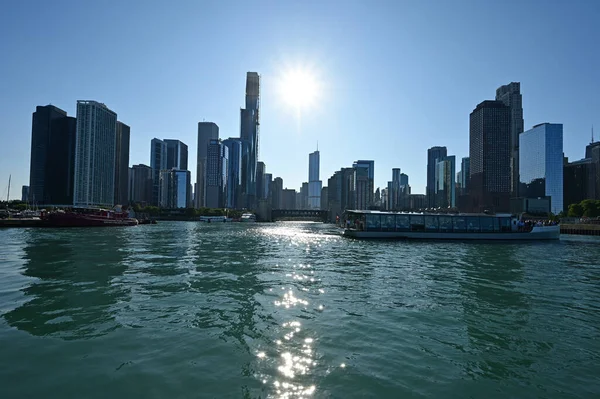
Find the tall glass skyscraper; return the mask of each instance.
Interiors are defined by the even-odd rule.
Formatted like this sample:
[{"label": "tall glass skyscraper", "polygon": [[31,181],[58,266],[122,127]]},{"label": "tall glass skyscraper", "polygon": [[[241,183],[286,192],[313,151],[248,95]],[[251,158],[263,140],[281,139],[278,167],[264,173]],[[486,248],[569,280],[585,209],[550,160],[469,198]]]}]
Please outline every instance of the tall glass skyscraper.
[{"label": "tall glass skyscraper", "polygon": [[74,205],[87,207],[91,206],[112,207],[114,203],[115,157],[117,114],[109,109],[104,104],[94,101],[80,101],[77,104],[74,192]]},{"label": "tall glass skyscraper", "polygon": [[152,177],[153,181],[152,194],[152,205],[156,206],[160,206],[161,200],[160,190],[161,192],[160,174],[162,170],[167,170],[167,147],[165,142],[157,138],[151,139],[151,152],[150,165],[152,169]]},{"label": "tall glass skyscraper", "polygon": [[246,86],[245,109],[241,109],[241,127],[240,138],[242,142],[242,194],[246,208],[254,208],[256,205],[257,193],[257,165],[259,153],[259,132],[260,120],[259,116],[260,102],[260,77],[257,72],[247,72]]},{"label": "tall glass skyscraper", "polygon": [[227,188],[228,164],[229,152],[228,147],[222,144],[221,140],[216,139],[209,142],[207,153],[206,191],[206,206],[210,208],[225,208],[227,203]]},{"label": "tall glass skyscraper", "polygon": [[522,102],[522,96],[520,92],[520,82],[512,82],[496,89],[496,101],[500,101],[509,108],[510,118],[510,159],[511,181],[511,195],[515,197],[519,196],[519,152],[519,136],[524,130],[524,126]]},{"label": "tall glass skyscraper", "polygon": [[116,130],[116,143],[115,166],[115,189],[114,200],[115,204],[123,205],[127,205],[129,201],[129,165],[130,133],[130,127],[122,122],[117,121]]},{"label": "tall glass skyscraper", "polygon": [[320,154],[318,150],[314,152],[309,154],[309,171],[308,194],[308,209],[320,209],[321,205],[321,198],[322,182],[319,177],[320,173]]},{"label": "tall glass skyscraper", "polygon": [[441,208],[456,207],[455,180],[455,156],[447,156],[440,158],[436,164],[436,176],[435,174],[436,182],[435,186],[436,202],[436,206]]},{"label": "tall glass skyscraper", "polygon": [[166,144],[167,152],[167,163],[166,168],[170,169],[174,168],[182,170],[188,170],[188,146],[184,143],[179,140],[171,139],[165,139],[164,142]]},{"label": "tall glass skyscraper", "polygon": [[436,164],[437,160],[447,156],[447,147],[436,146],[428,149],[427,168],[427,185],[426,189],[427,205],[429,207],[436,207],[435,182],[435,174]]},{"label": "tall glass skyscraper", "polygon": [[520,142],[519,147],[520,155],[519,166],[520,186],[519,191],[521,196],[529,198],[550,197],[551,212],[557,214],[564,210],[563,203],[563,124],[542,123],[535,126],[531,129],[519,135]]},{"label": "tall glass skyscraper", "polygon": [[182,208],[186,208],[190,206],[191,195],[190,191],[191,187],[191,176],[190,171],[173,168],[160,171],[160,207],[169,209]]},{"label": "tall glass skyscraper", "polygon": [[241,186],[242,144],[241,140],[238,138],[230,138],[222,141],[222,144],[228,148],[228,152],[227,189],[226,208],[240,208],[239,199]]},{"label": "tall glass skyscraper", "polygon": [[198,208],[206,206],[206,174],[207,152],[209,141],[219,139],[219,129],[218,125],[212,122],[198,122],[198,129],[197,152],[197,165],[195,207]]}]

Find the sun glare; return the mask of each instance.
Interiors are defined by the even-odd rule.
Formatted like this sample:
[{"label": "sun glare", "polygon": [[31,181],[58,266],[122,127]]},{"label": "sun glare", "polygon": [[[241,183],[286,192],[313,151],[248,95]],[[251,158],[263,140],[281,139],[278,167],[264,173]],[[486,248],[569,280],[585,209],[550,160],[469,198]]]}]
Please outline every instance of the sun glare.
[{"label": "sun glare", "polygon": [[281,98],[289,105],[298,108],[308,108],[314,105],[319,93],[319,86],[314,75],[308,71],[296,69],[294,70],[289,70],[283,74],[278,85]]}]

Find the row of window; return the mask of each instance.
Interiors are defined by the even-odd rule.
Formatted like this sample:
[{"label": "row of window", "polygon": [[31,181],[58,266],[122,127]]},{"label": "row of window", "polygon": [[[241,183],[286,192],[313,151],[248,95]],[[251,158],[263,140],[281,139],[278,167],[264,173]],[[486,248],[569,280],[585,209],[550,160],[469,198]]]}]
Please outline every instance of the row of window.
[{"label": "row of window", "polygon": [[471,216],[455,216],[433,215],[373,215],[366,215],[365,231],[417,231],[440,232],[511,232],[511,217]]}]

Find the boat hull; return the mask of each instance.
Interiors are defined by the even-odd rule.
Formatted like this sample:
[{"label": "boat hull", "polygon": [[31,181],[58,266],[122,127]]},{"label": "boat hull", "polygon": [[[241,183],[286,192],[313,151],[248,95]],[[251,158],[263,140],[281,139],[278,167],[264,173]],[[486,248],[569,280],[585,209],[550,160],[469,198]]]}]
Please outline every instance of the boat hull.
[{"label": "boat hull", "polygon": [[137,219],[131,218],[108,218],[90,215],[70,214],[55,214],[53,215],[48,215],[48,217],[44,219],[43,224],[46,227],[110,227],[133,226],[140,224]]},{"label": "boat hull", "polygon": [[551,226],[535,227],[529,232],[466,233],[452,232],[445,233],[441,232],[390,231],[366,231],[350,229],[345,229],[343,235],[347,237],[362,239],[408,239],[431,240],[456,240],[461,241],[482,240],[480,241],[495,240],[504,241],[508,240],[513,241],[542,240],[556,240],[560,238],[560,226]]}]

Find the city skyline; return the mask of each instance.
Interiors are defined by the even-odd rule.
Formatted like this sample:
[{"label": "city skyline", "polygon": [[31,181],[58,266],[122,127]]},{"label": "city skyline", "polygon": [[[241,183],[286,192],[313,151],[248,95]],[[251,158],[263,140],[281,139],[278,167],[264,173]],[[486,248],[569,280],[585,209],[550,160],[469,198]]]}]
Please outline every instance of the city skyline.
[{"label": "city skyline", "polygon": [[[192,23],[194,5],[162,10],[182,27],[175,33],[166,30],[151,53],[143,44],[152,38],[93,34],[90,38],[99,52],[82,51],[81,70],[106,70],[106,75],[95,82],[61,60],[62,48],[51,54],[33,39],[39,31],[70,49],[80,41],[74,32],[85,27],[77,16],[94,8],[99,20],[85,21],[93,27],[113,8],[72,3],[67,12],[76,23],[72,30],[58,31],[53,17],[59,11],[48,5],[13,4],[2,17],[2,34],[14,40],[1,44],[7,60],[0,69],[8,77],[4,90],[13,100],[0,110],[0,117],[7,123],[0,138],[6,141],[11,134],[21,138],[0,150],[0,194],[6,194],[8,175],[12,175],[12,199],[20,199],[18,187],[29,184],[31,114],[37,105],[53,104],[74,116],[76,100],[90,97],[112,108],[131,129],[131,165],[148,163],[149,143],[152,137],[174,137],[194,148],[198,121],[213,121],[221,127],[221,138],[239,135],[239,109],[245,105],[241,92],[247,70],[261,74],[261,119],[260,158],[274,175],[283,177],[287,187],[300,188],[306,171],[295,171],[295,165],[302,164],[317,138],[322,152],[321,174],[325,177],[356,159],[376,160],[375,187],[386,187],[391,168],[399,167],[410,176],[413,193],[425,193],[426,148],[444,146],[459,159],[468,155],[468,115],[481,100],[493,97],[494,90],[511,82],[521,82],[525,129],[545,121],[564,124],[564,154],[573,160],[584,158],[582,149],[588,142],[599,104],[592,88],[598,86],[592,66],[597,63],[597,55],[584,55],[569,43],[583,43],[598,35],[584,23],[594,9],[584,3],[566,10],[549,4],[542,11],[532,3],[522,5],[519,43],[504,43],[501,34],[488,35],[481,62],[468,57],[468,50],[484,39],[472,38],[472,30],[448,28],[468,20],[490,31],[501,31],[503,16],[500,5],[463,6],[454,20],[443,17],[447,5],[414,5],[369,7],[352,3],[341,15],[336,29],[325,22],[338,11],[333,5],[324,5],[313,33],[298,28],[313,16],[311,7],[297,6],[293,14],[286,5],[272,11],[291,25],[273,23],[257,30],[259,45],[254,55],[237,45],[217,61],[218,49],[234,43],[234,37],[224,37],[209,47],[192,44],[192,38],[211,26],[197,27]],[[299,121],[293,108],[277,94],[276,79],[287,67],[313,70],[324,88],[310,109],[303,109]],[[413,45],[401,40],[398,45],[413,62],[404,63],[396,50],[380,56],[367,46],[378,40],[390,29],[394,36],[416,32],[425,18],[450,33],[447,39],[435,33],[422,35]],[[152,53],[184,55],[183,44],[197,51],[201,48],[216,65],[199,67],[191,55],[173,67],[154,60]],[[138,45],[140,49],[132,52],[132,69],[104,68],[101,55],[106,48],[105,40],[118,55]],[[506,57],[536,59],[537,66],[496,64],[494,55]],[[554,31],[540,30],[542,20],[556,23],[576,14],[582,21],[576,25],[563,24]],[[372,32],[353,24],[363,14],[382,23]],[[360,95],[370,98],[349,121],[342,117]],[[394,24],[385,14],[396,15],[403,9],[416,18],[404,24]],[[53,79],[34,73],[41,58],[54,60],[46,65]],[[140,63],[149,66],[154,84],[147,85],[146,75],[135,78]],[[391,143],[385,146],[364,145],[363,130],[372,139]],[[321,37],[331,34],[329,40],[312,47],[308,45],[313,35]],[[251,13],[257,21],[268,22],[260,13],[265,8],[259,4]],[[189,168],[195,180],[195,151],[190,151]],[[157,8],[143,12],[150,21],[159,19]],[[165,115],[157,119],[147,110],[159,108]],[[123,16],[131,15],[135,7],[123,4]],[[337,42],[350,44],[327,56]],[[447,102],[439,92],[453,92],[453,101]],[[357,56],[365,61],[351,67],[349,60]],[[134,22],[119,16],[115,26]],[[284,155],[280,149],[290,146],[296,150]],[[13,22],[31,16],[22,27]],[[342,29],[349,37],[341,36],[337,29],[347,26],[354,29]],[[427,112],[430,106],[437,110],[434,119]],[[183,42],[171,50],[171,39]],[[369,71],[370,78],[364,81],[358,78]],[[401,66],[404,73],[394,75],[393,71]],[[446,40],[452,45],[439,47]],[[397,92],[414,94],[397,96]],[[25,55],[22,48],[32,49]]]}]

